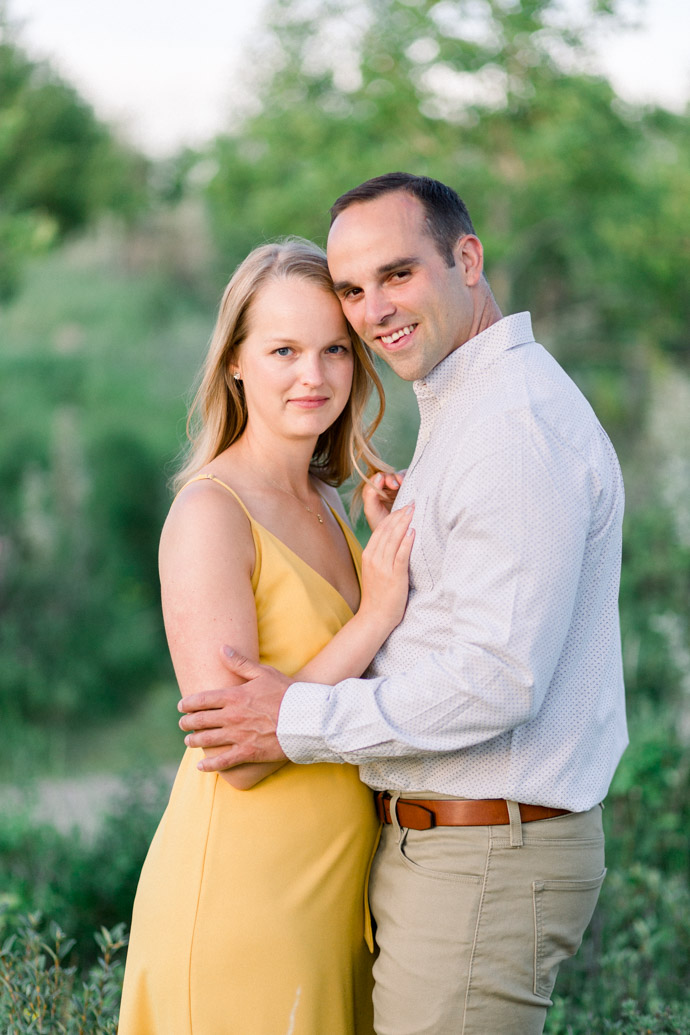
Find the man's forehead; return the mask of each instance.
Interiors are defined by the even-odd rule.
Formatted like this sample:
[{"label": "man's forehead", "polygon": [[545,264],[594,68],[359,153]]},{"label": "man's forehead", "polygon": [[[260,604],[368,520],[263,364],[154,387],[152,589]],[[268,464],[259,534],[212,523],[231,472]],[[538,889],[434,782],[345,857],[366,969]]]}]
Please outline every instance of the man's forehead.
[{"label": "man's forehead", "polygon": [[425,214],[416,198],[400,191],[362,202],[355,202],[342,212],[334,221],[328,237],[327,254],[331,274],[337,279],[373,265],[375,270],[419,251],[419,236],[428,237]]},{"label": "man's forehead", "polygon": [[352,228],[378,227],[383,222],[393,219],[408,223],[418,229],[425,221],[425,213],[423,207],[417,198],[405,191],[393,191],[371,199],[353,202],[336,217],[329,231],[329,242],[332,237],[339,236],[342,231]]}]

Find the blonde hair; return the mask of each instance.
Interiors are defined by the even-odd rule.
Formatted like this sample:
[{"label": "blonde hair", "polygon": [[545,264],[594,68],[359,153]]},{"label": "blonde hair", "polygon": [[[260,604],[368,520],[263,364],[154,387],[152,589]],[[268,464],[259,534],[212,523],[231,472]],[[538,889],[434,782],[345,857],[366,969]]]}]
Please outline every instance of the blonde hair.
[{"label": "blonde hair", "polygon": [[[224,292],[206,360],[200,374],[200,383],[190,408],[187,423],[188,446],[180,470],[171,482],[176,492],[195,474],[241,436],[247,424],[247,410],[242,383],[233,378],[232,368],[238,349],[247,334],[251,305],[264,285],[273,280],[307,280],[335,297],[324,251],[311,242],[295,236],[255,248],[236,269]],[[335,422],[319,436],[310,465],[312,472],[327,483],[338,487],[356,470],[365,481],[375,472],[392,470],[378,455],[370,441],[382,418],[385,406],[384,392],[368,348],[348,324],[348,332],[353,348],[353,382],[347,405]],[[379,398],[378,413],[365,427],[365,410],[373,387]],[[354,492],[358,504],[361,486]]]}]

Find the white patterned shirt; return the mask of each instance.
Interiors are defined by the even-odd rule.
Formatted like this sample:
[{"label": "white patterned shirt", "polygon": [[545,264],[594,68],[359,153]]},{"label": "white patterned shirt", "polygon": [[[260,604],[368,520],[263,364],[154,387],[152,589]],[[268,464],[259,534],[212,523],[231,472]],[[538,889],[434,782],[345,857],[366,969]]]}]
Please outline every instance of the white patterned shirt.
[{"label": "white patterned shirt", "polygon": [[468,798],[502,798],[583,812],[603,799],[627,741],[618,612],[623,486],[615,451],[585,398],[553,358],[534,340],[528,312],[506,317],[458,348],[414,386],[422,418],[416,449],[396,502],[397,508],[414,499],[416,536],[410,565],[410,593],[405,617],[378,653],[365,678],[348,679],[334,686],[297,682],[289,688],[280,710],[278,736],[285,753],[295,762],[349,762],[359,764],[362,780],[375,789],[434,792]]}]

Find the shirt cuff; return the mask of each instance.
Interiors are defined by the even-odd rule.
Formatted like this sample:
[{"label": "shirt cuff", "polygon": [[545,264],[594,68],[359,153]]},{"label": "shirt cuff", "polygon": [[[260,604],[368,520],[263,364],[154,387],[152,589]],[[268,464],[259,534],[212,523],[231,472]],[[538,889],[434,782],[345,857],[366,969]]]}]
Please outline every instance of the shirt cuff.
[{"label": "shirt cuff", "polygon": [[282,749],[291,761],[301,764],[321,762],[342,763],[343,759],[329,748],[325,741],[324,731],[329,711],[329,700],[333,688],[328,685],[306,682],[297,682],[290,685],[280,706],[277,729],[277,736]]}]

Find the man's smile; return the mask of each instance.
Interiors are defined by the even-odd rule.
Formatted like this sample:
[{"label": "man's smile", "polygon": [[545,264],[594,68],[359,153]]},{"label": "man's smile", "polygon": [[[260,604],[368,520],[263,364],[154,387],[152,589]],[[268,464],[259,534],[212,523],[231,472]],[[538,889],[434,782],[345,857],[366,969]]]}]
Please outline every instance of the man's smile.
[{"label": "man's smile", "polygon": [[417,326],[417,324],[411,324],[398,329],[389,334],[383,335],[379,335],[378,338],[385,347],[389,348],[396,345],[402,338],[410,336]]}]

